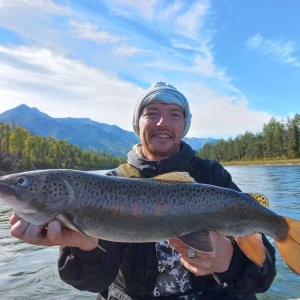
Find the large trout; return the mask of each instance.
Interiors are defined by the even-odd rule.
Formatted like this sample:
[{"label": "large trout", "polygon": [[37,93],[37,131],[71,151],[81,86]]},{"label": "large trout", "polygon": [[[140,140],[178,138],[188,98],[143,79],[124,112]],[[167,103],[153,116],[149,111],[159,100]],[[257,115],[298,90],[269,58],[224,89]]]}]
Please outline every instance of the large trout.
[{"label": "large trout", "polygon": [[153,179],[133,179],[107,176],[72,170],[41,170],[8,175],[0,178],[0,199],[9,204],[20,217],[33,224],[40,225],[46,224],[54,219],[60,220],[65,226],[79,231],[87,235],[110,241],[125,242],[152,242],[174,238],[180,239],[187,245],[199,251],[208,252],[214,252],[207,231],[216,231],[226,236],[234,237],[244,253],[255,263],[262,266],[266,256],[260,233],[264,233],[274,239],[286,263],[295,273],[300,274],[300,222],[278,215],[259,203],[249,194],[215,186],[197,183],[186,173],[171,173],[158,176]]}]

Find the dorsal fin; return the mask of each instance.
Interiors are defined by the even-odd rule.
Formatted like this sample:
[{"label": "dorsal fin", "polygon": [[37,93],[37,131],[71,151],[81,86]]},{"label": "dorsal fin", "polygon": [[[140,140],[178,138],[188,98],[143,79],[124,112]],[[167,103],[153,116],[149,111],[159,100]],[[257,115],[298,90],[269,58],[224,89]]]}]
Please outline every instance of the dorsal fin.
[{"label": "dorsal fin", "polygon": [[196,183],[196,181],[190,176],[188,172],[169,172],[171,173],[167,173],[156,176],[152,178],[152,179],[165,182],[169,182],[186,183]]},{"label": "dorsal fin", "polygon": [[119,168],[122,173],[125,176],[123,177],[134,178],[145,178],[146,176],[139,170],[128,163],[124,163],[124,164],[119,165]]},{"label": "dorsal fin", "polygon": [[267,208],[269,207],[269,201],[263,194],[257,193],[247,193],[247,195],[248,195],[253,199],[257,201],[258,203]]}]

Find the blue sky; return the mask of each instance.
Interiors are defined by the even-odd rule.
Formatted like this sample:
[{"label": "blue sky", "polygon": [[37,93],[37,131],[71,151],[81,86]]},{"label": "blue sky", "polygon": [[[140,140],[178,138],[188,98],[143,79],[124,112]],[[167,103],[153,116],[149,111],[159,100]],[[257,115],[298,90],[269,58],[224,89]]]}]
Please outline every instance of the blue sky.
[{"label": "blue sky", "polygon": [[0,0],[0,113],[24,103],[31,107],[35,107],[53,117],[64,117],[89,118],[99,122],[116,125],[131,131],[131,116],[136,101],[143,91],[156,81],[168,81],[188,97],[193,117],[189,137],[229,138],[248,131],[256,133],[273,117],[281,120],[300,112],[300,2],[296,0],[149,0],[57,0]]}]

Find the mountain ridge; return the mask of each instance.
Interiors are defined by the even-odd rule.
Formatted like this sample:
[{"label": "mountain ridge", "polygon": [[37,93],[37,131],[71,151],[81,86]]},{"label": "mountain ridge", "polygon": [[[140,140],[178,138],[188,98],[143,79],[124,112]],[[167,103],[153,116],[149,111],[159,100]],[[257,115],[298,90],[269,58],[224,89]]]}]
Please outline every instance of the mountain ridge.
[{"label": "mountain ridge", "polygon": [[[70,117],[64,118],[54,118],[34,107],[30,107],[25,104],[22,104],[14,108],[6,111],[0,114],[0,121],[4,122],[27,129],[30,134],[38,135],[44,137],[51,137],[55,139],[62,139],[85,150],[104,151],[115,156],[125,157],[131,149],[133,145],[139,142],[139,138],[133,132],[125,130],[115,125],[110,125],[94,121],[88,118],[74,118]],[[207,138],[184,138],[183,140],[190,144],[195,150],[201,149],[206,142],[215,142],[215,139]]]}]

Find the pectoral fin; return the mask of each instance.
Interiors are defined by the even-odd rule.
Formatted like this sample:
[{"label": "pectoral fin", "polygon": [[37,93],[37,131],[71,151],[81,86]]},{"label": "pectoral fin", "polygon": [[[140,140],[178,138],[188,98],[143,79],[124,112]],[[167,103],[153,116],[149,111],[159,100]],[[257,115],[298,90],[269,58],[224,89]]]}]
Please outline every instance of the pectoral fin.
[{"label": "pectoral fin", "polygon": [[105,252],[107,251],[103,248],[97,243],[86,234],[74,221],[74,217],[70,213],[66,212],[62,214],[65,219],[80,233],[92,243],[96,246],[101,250]]},{"label": "pectoral fin", "polygon": [[212,253],[216,251],[213,248],[209,234],[209,231],[203,231],[205,230],[201,231],[193,232],[183,236],[177,237],[182,242],[189,247],[194,249],[194,250],[203,252],[208,253]]}]

